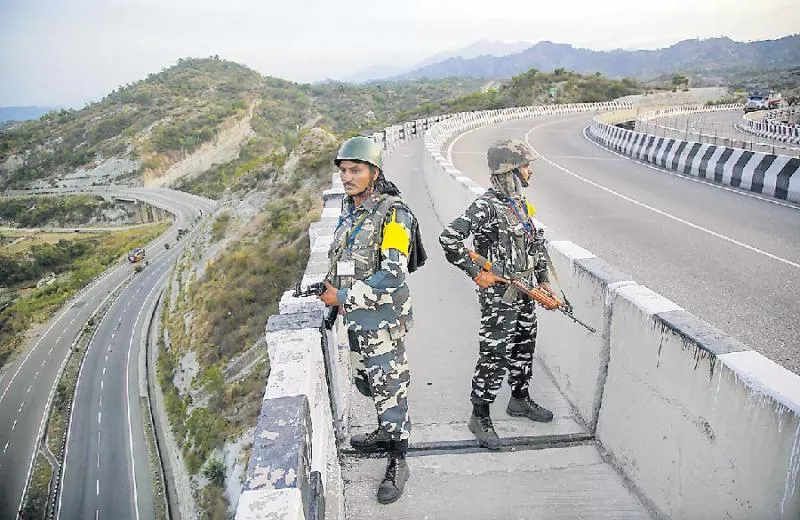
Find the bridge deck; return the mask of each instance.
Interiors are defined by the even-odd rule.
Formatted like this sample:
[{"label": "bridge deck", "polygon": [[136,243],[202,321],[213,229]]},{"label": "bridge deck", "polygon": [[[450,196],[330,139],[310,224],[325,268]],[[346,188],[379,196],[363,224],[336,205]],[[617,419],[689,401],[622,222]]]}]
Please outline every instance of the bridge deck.
[{"label": "bridge deck", "polygon": [[[506,446],[502,452],[491,452],[480,449],[466,425],[472,409],[469,400],[471,375],[477,358],[479,311],[473,284],[465,275],[447,263],[437,240],[442,226],[432,208],[421,173],[422,141],[403,144],[386,159],[386,175],[397,183],[418,218],[429,257],[428,264],[410,278],[416,325],[407,339],[411,376],[409,405],[413,428],[409,464],[412,474],[403,497],[393,505],[381,506],[374,497],[385,467],[385,460],[349,453],[344,456],[345,503],[348,519],[409,518],[446,518],[629,519],[650,518],[638,499],[626,486],[619,474],[602,459],[586,425],[577,417],[543,366],[536,363],[531,391],[535,400],[555,413],[553,423],[543,424],[508,416],[504,410],[510,394],[506,384],[492,409],[493,421]],[[371,402],[352,390],[350,423],[352,433],[375,428],[375,414]]]}]

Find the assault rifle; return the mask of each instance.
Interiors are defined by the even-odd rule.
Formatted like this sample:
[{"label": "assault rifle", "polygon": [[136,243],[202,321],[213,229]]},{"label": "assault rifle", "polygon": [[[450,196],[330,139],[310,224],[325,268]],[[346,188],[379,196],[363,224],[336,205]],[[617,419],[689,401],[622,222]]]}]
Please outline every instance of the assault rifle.
[{"label": "assault rifle", "polygon": [[518,280],[504,277],[486,258],[474,251],[467,249],[468,256],[484,270],[489,272],[502,279],[503,283],[512,285],[548,310],[558,310],[578,324],[582,326],[594,334],[597,330],[576,318],[573,314],[573,308],[568,300],[562,301],[553,295],[539,288],[530,288]]},{"label": "assault rifle", "polygon": [[[325,292],[326,289],[324,281],[310,284],[304,289],[302,289],[300,280],[295,283],[295,289],[293,295],[295,297],[301,297],[318,296]],[[339,306],[334,306],[329,308],[328,313],[323,321],[326,329],[330,330],[334,325],[339,312]]]}]

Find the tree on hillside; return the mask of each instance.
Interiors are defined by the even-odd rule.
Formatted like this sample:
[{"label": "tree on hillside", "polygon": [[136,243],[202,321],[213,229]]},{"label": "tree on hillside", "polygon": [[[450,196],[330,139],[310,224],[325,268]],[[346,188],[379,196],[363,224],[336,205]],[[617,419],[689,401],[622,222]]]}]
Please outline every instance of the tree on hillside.
[{"label": "tree on hillside", "polygon": [[672,86],[676,89],[680,88],[684,90],[688,90],[689,86],[689,81],[688,77],[681,73],[675,73],[672,77]]}]

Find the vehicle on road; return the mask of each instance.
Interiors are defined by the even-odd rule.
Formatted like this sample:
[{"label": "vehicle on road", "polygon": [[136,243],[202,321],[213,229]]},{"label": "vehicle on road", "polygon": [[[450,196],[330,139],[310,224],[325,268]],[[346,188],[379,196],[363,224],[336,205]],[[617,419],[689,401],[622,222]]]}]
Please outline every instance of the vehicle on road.
[{"label": "vehicle on road", "polygon": [[145,258],[145,250],[142,248],[135,248],[128,253],[128,259],[130,263],[137,263]]},{"label": "vehicle on road", "polygon": [[744,107],[744,112],[747,113],[760,110],[767,110],[779,108],[781,104],[781,94],[770,91],[767,93],[763,93],[755,92],[748,95],[748,99]]}]

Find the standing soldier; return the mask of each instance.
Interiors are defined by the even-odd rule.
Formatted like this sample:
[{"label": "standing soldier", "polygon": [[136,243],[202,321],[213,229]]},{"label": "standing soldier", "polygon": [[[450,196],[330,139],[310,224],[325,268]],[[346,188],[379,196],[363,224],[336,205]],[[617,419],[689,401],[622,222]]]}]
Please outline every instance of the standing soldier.
[{"label": "standing soldier", "polygon": [[535,228],[531,219],[535,210],[521,193],[521,187],[527,187],[536,153],[522,141],[512,139],[497,141],[487,152],[488,165],[491,172],[491,187],[468,207],[464,214],[455,219],[439,236],[448,261],[466,272],[479,287],[478,296],[482,316],[479,335],[479,356],[472,381],[471,401],[474,408],[468,426],[483,447],[494,450],[501,446],[490,417],[490,405],[497,396],[507,368],[512,395],[506,411],[513,416],[525,416],[535,421],[548,422],[552,420],[553,413],[531,400],[528,390],[531,377],[537,329],[534,301],[511,285],[500,283],[503,279],[483,269],[471,260],[463,241],[472,235],[476,252],[489,260],[508,279],[517,279],[532,288],[534,280],[543,290],[553,294],[548,281],[543,232]]},{"label": "standing soldier", "polygon": [[346,195],[329,254],[331,276],[320,299],[328,306],[341,306],[347,326],[355,384],[360,393],[373,399],[377,411],[378,429],[367,434],[355,435],[350,440],[354,448],[365,451],[388,451],[388,464],[377,494],[378,501],[385,504],[393,502],[401,496],[410,472],[405,459],[411,427],[408,411],[407,392],[410,377],[404,342],[405,335],[412,325],[412,310],[406,275],[424,262],[419,255],[424,253],[418,240],[414,216],[399,196],[399,189],[384,177],[381,148],[367,137],[353,137],[342,144],[335,159]]}]

